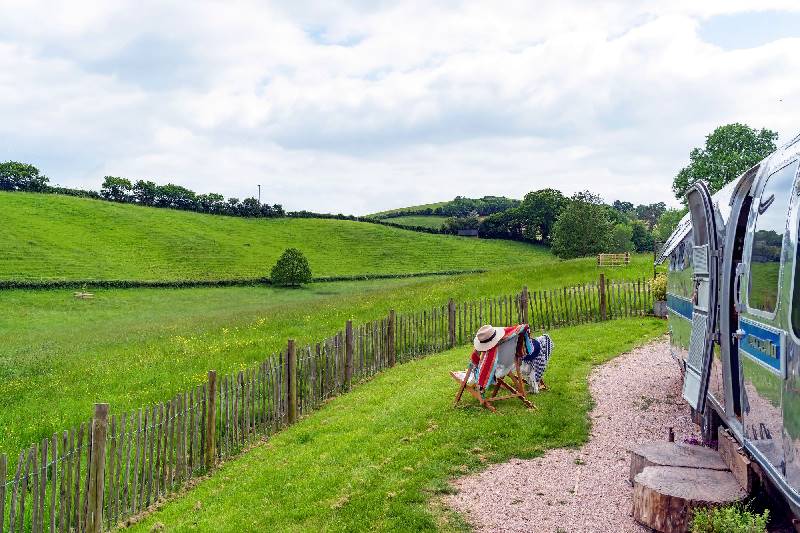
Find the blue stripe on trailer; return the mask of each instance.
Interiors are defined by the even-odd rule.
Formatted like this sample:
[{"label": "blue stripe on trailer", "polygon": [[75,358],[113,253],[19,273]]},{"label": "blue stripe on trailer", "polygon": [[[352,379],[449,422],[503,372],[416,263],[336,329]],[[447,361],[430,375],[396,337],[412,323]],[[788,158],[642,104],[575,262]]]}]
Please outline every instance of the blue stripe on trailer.
[{"label": "blue stripe on trailer", "polygon": [[685,318],[691,321],[692,317],[693,304],[690,300],[673,294],[667,293],[667,305],[668,309]]}]

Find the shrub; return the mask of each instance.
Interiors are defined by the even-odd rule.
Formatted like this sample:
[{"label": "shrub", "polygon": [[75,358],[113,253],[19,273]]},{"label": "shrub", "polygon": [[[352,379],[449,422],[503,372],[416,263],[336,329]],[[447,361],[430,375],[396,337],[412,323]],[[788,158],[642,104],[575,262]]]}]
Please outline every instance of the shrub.
[{"label": "shrub", "polygon": [[295,248],[288,248],[283,253],[271,271],[271,279],[274,285],[297,287],[312,280],[312,274],[307,260],[301,251]]},{"label": "shrub", "polygon": [[766,527],[769,516],[769,510],[765,510],[762,514],[752,512],[747,505],[736,505],[714,508],[699,508],[694,510],[691,525],[691,533],[766,533]]},{"label": "shrub", "polygon": [[663,273],[659,273],[656,277],[651,283],[651,288],[653,295],[654,299],[662,301],[666,300],[667,282],[667,276]]},{"label": "shrub", "polygon": [[616,253],[629,252],[634,251],[634,245],[632,241],[633,229],[629,223],[616,223],[612,229],[609,239],[609,250]]}]

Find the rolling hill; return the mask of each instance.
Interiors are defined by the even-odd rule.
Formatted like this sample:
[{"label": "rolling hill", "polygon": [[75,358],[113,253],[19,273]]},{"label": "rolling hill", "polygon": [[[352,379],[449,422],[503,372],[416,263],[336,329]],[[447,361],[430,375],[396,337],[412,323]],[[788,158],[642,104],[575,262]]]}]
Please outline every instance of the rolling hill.
[{"label": "rolling hill", "polygon": [[315,219],[246,219],[153,208],[65,196],[24,193],[0,193],[0,258],[0,279],[44,280],[48,279],[203,280],[255,278],[267,275],[284,248],[295,247],[305,252],[315,276],[339,276],[369,274],[392,274],[485,268],[500,264],[508,266],[555,261],[547,249],[519,242],[467,239],[451,236],[426,234],[361,222]]}]

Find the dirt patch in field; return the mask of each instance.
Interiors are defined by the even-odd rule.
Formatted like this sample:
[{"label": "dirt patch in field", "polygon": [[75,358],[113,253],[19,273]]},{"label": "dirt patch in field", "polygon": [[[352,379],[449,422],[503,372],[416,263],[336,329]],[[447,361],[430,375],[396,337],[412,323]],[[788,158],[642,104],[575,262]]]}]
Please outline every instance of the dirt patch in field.
[{"label": "dirt patch in field", "polygon": [[681,378],[677,363],[670,355],[667,340],[661,340],[620,356],[592,371],[588,382],[595,405],[590,414],[592,425],[589,443],[578,449],[555,449],[533,460],[514,460],[493,466],[479,474],[457,480],[454,484],[458,493],[447,498],[448,505],[461,512],[478,531],[530,532],[647,532],[630,517],[632,488],[628,480],[629,464],[629,449],[639,443],[666,438],[668,425],[674,427],[677,442],[696,433],[696,426],[690,421],[688,405],[681,398]]}]

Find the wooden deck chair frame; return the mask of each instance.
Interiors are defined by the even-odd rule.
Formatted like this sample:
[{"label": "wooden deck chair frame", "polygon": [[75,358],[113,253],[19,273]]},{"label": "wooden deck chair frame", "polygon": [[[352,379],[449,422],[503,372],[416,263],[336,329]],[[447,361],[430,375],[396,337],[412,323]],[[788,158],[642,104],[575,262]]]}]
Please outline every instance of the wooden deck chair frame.
[{"label": "wooden deck chair frame", "polygon": [[[496,408],[492,403],[508,399],[518,398],[529,409],[538,409],[534,404],[527,399],[526,394],[525,384],[520,371],[520,359],[515,356],[515,370],[501,378],[496,378],[491,394],[488,395],[482,394],[478,388],[477,383],[473,384],[468,384],[469,378],[475,367],[474,363],[470,362],[469,368],[464,374],[463,379],[460,372],[451,371],[451,375],[453,379],[460,383],[460,387],[455,398],[454,407],[458,405],[462,397],[465,390],[477,400],[484,407],[492,412],[496,412]],[[497,396],[501,388],[507,390],[508,394],[501,396]],[[486,355],[486,352],[480,354],[481,362]],[[512,383],[506,381],[507,377],[511,377]]]}]

